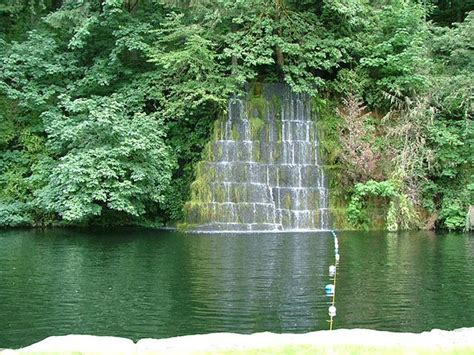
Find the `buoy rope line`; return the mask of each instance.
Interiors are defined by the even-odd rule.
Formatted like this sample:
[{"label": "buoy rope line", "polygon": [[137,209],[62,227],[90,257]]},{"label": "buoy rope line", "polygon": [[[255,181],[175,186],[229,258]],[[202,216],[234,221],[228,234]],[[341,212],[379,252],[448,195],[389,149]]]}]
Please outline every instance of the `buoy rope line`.
[{"label": "buoy rope line", "polygon": [[337,267],[340,258],[338,246],[338,239],[336,234],[334,230],[330,230],[334,238],[334,247],[335,261],[334,265],[329,265],[329,275],[332,279],[333,283],[326,285],[325,290],[327,295],[332,297],[331,305],[328,310],[328,314],[330,318],[328,321],[329,323],[329,330],[333,331],[334,318],[336,315],[335,298],[336,300],[336,287],[337,271]]}]

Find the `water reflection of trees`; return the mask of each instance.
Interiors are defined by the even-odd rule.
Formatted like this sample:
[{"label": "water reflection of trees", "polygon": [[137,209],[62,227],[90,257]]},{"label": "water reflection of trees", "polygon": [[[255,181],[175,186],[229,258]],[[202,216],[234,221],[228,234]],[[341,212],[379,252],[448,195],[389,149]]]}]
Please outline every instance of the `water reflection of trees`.
[{"label": "water reflection of trees", "polygon": [[473,258],[468,256],[469,248],[463,247],[466,237],[462,235],[443,235],[430,232],[416,232],[393,234],[382,232],[346,234],[341,242],[343,257],[339,276],[338,297],[339,301],[338,314],[340,321],[350,327],[364,327],[387,330],[412,331],[420,331],[435,328],[451,329],[471,324],[474,320],[472,315],[467,315],[465,309],[474,309],[474,302],[466,288],[473,294],[474,288],[471,278],[473,274],[472,265]]},{"label": "water reflection of trees", "polygon": [[326,327],[325,319],[326,309],[322,288],[327,280],[328,246],[332,240],[323,234],[293,236],[288,234],[278,235],[201,236],[189,243],[189,254],[194,281],[190,297],[196,306],[192,313],[204,323],[211,319],[211,331],[235,331],[248,332],[269,330],[276,331],[297,331],[321,329]]}]

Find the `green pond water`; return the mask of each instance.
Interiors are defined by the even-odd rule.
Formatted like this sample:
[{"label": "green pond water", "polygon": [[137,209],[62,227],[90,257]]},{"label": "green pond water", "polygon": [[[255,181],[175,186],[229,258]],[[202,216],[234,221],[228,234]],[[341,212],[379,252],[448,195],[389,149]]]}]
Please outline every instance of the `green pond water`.
[{"label": "green pond water", "polygon": [[[110,230],[58,230],[0,231],[0,347],[21,347],[52,335],[77,334],[112,335],[138,339],[148,337],[159,338],[211,332],[304,332],[328,329],[327,314],[329,299],[324,292],[324,286],[329,283],[328,268],[334,259],[333,237],[328,233],[291,234],[195,235],[166,231],[128,229]],[[335,328],[368,328],[382,330],[419,332],[434,328],[449,329],[474,326],[474,236],[470,234],[438,234],[421,232],[398,234],[381,233],[343,232],[338,234],[341,259],[338,269]]]}]

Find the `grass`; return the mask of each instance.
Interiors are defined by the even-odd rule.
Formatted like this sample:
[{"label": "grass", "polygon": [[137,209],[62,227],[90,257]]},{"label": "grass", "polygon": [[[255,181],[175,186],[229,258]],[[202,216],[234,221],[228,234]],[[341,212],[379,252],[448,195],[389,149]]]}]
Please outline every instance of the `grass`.
[{"label": "grass", "polygon": [[[474,348],[460,347],[438,348],[431,348],[395,347],[378,347],[347,345],[324,346],[298,345],[287,345],[289,346],[274,347],[257,349],[213,351],[205,352],[193,352],[189,354],[202,355],[212,355],[216,354],[225,355],[239,355],[243,354],[250,355],[287,355],[291,354],[306,355],[324,355],[328,354],[335,355],[353,355],[357,354],[392,355],[406,354],[415,355],[469,355],[474,353]],[[56,352],[18,352],[18,354],[67,355],[75,355],[98,354],[93,352],[92,353],[76,351],[72,352]],[[152,351],[155,354],[166,354],[167,351],[159,352]],[[170,351],[174,354],[177,352]],[[187,352],[183,352],[185,355]]]},{"label": "grass", "polygon": [[[228,355],[240,355],[244,354],[253,355],[268,355],[272,354],[283,355],[289,354],[316,355],[324,355],[328,354],[335,355],[367,354],[382,355],[396,355],[400,354],[419,355],[463,355],[474,354],[474,347],[450,345],[444,346],[371,346],[342,344],[328,345],[320,345],[296,344],[294,345],[285,345],[270,347],[222,350],[218,349],[207,351],[194,351],[190,350],[186,351],[174,349],[163,349],[155,348],[149,353],[160,354],[184,354],[207,355],[215,354]],[[50,355],[55,354],[97,354],[97,352],[86,352],[76,351],[62,352],[54,351],[34,352],[18,351],[17,354],[46,354]],[[114,348],[114,353],[118,350]],[[136,352],[137,355],[142,352]]]},{"label": "grass", "polygon": [[289,345],[285,346],[251,349],[215,351],[209,352],[197,352],[193,354],[204,355],[216,354],[229,355],[245,354],[254,355],[264,355],[277,354],[281,355],[292,354],[324,355],[328,354],[335,355],[366,354],[383,355],[407,354],[414,355],[439,355],[443,354],[462,355],[474,354],[474,347],[458,347],[454,346],[450,347],[408,347],[410,346],[384,347],[353,345],[314,346],[310,345]]}]

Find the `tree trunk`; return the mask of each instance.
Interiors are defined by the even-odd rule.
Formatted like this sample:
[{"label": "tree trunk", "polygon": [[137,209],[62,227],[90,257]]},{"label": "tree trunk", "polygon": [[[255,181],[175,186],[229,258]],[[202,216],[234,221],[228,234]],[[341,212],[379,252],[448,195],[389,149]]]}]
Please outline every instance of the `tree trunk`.
[{"label": "tree trunk", "polygon": [[277,70],[279,77],[279,78],[282,82],[284,79],[284,73],[283,69],[284,63],[284,55],[280,47],[277,45],[275,48],[276,62],[277,66]]},{"label": "tree trunk", "polygon": [[232,55],[231,60],[231,68],[232,68],[231,70],[232,74],[235,74],[237,67],[238,63],[237,58],[235,55]]},{"label": "tree trunk", "polygon": [[60,8],[62,5],[62,0],[52,0],[52,10],[56,10]]}]

